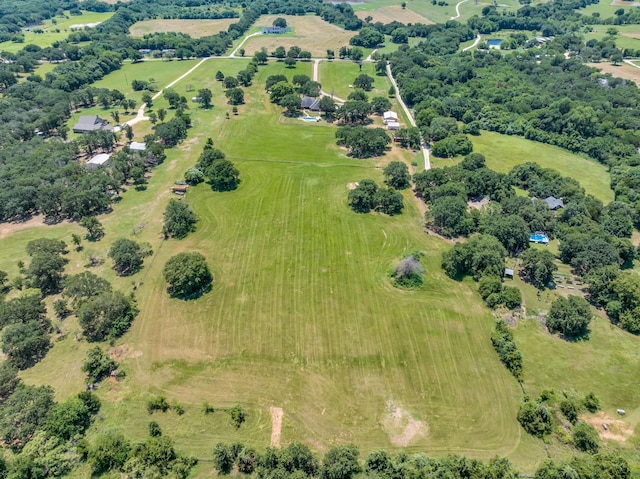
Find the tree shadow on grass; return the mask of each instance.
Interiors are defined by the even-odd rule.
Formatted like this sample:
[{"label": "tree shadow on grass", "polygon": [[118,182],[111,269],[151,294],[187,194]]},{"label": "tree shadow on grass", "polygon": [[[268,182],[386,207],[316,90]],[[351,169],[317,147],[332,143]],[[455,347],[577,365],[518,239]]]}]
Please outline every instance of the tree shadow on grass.
[{"label": "tree shadow on grass", "polygon": [[167,291],[172,298],[180,299],[186,301],[196,300],[205,294],[206,294],[212,290],[212,283],[210,283],[205,286],[199,290],[193,293],[187,294],[179,294],[173,291],[171,287],[168,288]]}]

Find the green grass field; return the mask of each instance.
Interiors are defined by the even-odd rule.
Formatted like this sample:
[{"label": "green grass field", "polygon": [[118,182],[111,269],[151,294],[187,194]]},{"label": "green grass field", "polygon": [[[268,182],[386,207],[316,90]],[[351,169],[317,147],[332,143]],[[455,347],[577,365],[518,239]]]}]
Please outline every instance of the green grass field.
[{"label": "green grass field", "polygon": [[[365,453],[374,448],[405,448],[434,455],[457,453],[484,458],[505,454],[523,471],[531,472],[546,456],[543,443],[525,434],[514,420],[521,394],[516,383],[499,362],[489,340],[493,317],[479,299],[472,281],[456,282],[445,277],[440,268],[441,253],[450,246],[423,231],[420,210],[408,190],[405,195],[405,213],[395,217],[355,214],[347,207],[347,184],[364,178],[383,179],[380,168],[388,159],[354,160],[335,145],[335,127],[326,123],[310,124],[282,118],[279,108],[270,104],[262,86],[270,74],[310,74],[311,65],[299,62],[294,70],[274,62],[261,68],[237,115],[225,120],[226,106],[222,88],[214,79],[217,69],[228,75],[243,68],[247,60],[212,59],[174,87],[184,95],[189,85],[212,88],[214,107],[206,111],[191,104],[193,127],[185,143],[169,151],[166,161],[155,169],[146,191],[128,190],[111,214],[100,217],[107,233],[99,243],[84,243],[85,251],[69,253],[68,274],[82,270],[88,253],[106,254],[112,241],[122,236],[152,243],[154,252],[140,273],[128,278],[117,278],[107,262],[95,271],[126,292],[134,288],[141,312],[129,332],[115,346],[127,379],[119,383],[106,382],[99,388],[104,418],[91,426],[89,441],[97,431],[115,426],[134,439],[143,437],[152,418],[175,440],[177,448],[203,459],[193,477],[211,477],[211,447],[218,441],[242,441],[263,451],[271,436],[270,405],[284,408],[282,444],[301,439],[319,452],[335,444],[354,442]],[[533,392],[543,387],[575,388],[583,394],[592,390],[602,399],[606,411],[626,406],[631,419],[636,418],[639,340],[597,321],[591,342],[569,345],[545,334],[534,322],[521,324],[515,334],[525,357],[526,384]],[[216,194],[205,184],[189,190],[186,199],[199,215],[198,230],[183,241],[161,240],[161,214],[171,195],[169,188],[195,162],[208,136],[241,171],[242,182],[237,191]],[[60,324],[65,334],[43,361],[21,375],[27,383],[54,385],[59,400],[84,389],[79,365],[89,344],[75,339],[78,327],[73,317]],[[216,280],[212,291],[194,302],[169,299],[161,273],[165,260],[180,251],[200,251],[208,260]],[[503,171],[524,158],[524,151],[583,176],[587,160],[517,138],[485,133],[473,141],[493,168]],[[43,236],[64,238],[70,245],[71,234],[82,231],[76,224],[64,224],[0,234],[0,268],[15,276],[26,241]],[[387,277],[396,262],[413,247],[425,251],[425,287],[418,292],[393,289]],[[222,410],[206,417],[200,410],[205,400],[218,409],[241,403],[248,411],[247,423],[235,431]],[[154,393],[184,405],[187,414],[146,414],[145,402]],[[588,187],[606,199],[608,179],[594,172]],[[548,452],[553,458],[569,454],[568,448],[552,445]],[[587,364],[600,369],[594,374],[603,382],[589,385]],[[341,84],[331,69],[323,86]],[[411,161],[412,153],[394,149],[393,156]],[[155,62],[159,67],[174,67],[187,62]],[[396,407],[402,418],[395,424],[390,411]],[[168,72],[149,71],[144,73],[158,78]],[[146,225],[134,236],[135,225]],[[153,107],[167,106],[159,99]],[[86,469],[75,474],[86,478]]]},{"label": "green grass field", "polygon": [[64,17],[55,17],[52,19],[44,21],[43,24],[33,28],[41,29],[44,33],[36,33],[31,30],[24,31],[24,43],[16,43],[9,41],[0,43],[0,51],[6,51],[14,53],[22,49],[25,45],[32,44],[42,47],[46,47],[51,46],[53,42],[65,39],[72,32],[71,27],[75,25],[103,22],[109,19],[113,14],[113,12],[93,12],[83,11],[82,15],[76,16],[68,15],[68,11]]},{"label": "green grass field", "polygon": [[[111,214],[101,218],[108,233],[102,242],[86,245],[86,250],[106,252],[114,238],[131,235],[134,224],[147,224],[137,238],[152,243],[155,253],[141,273],[131,278],[116,278],[106,263],[98,271],[126,291],[135,283],[141,312],[132,329],[118,344],[128,351],[122,365],[128,375],[125,382],[101,386],[105,419],[91,429],[127,424],[127,434],[142,435],[149,419],[143,405],[151,392],[185,404],[188,413],[179,418],[169,414],[158,419],[176,439],[178,447],[207,459],[216,440],[241,440],[263,449],[270,436],[269,405],[284,407],[283,443],[303,439],[320,451],[337,442],[355,442],[365,450],[407,443],[411,450],[427,450],[434,454],[457,452],[483,457],[511,453],[523,445],[514,416],[519,389],[497,360],[488,340],[491,318],[468,284],[448,281],[439,269],[440,255],[446,245],[423,233],[418,211],[407,192],[405,214],[393,218],[353,214],[346,205],[347,183],[370,177],[380,180],[379,160],[350,160],[334,143],[334,126],[279,121],[280,111],[269,103],[261,85],[267,76],[283,70],[275,63],[259,73],[239,116],[225,121],[220,87],[214,89],[214,109],[194,111],[194,128],[188,141],[170,153],[165,163],[156,170],[147,191],[128,191]],[[163,242],[159,237],[161,212],[169,198],[168,187],[195,161],[207,136],[211,136],[241,170],[243,182],[237,192],[214,193],[204,184],[190,191],[186,198],[200,216],[199,230],[184,241]],[[209,260],[216,279],[213,291],[198,301],[185,302],[168,298],[160,272],[165,261],[178,251],[200,250]],[[82,378],[74,368],[88,345],[74,340],[75,323],[68,319],[62,326],[69,333],[40,364],[23,374],[26,382],[55,383],[60,399],[82,388]],[[427,282],[423,291],[405,292],[392,289],[386,275],[407,250],[415,246],[426,251]],[[1,241],[1,265],[15,274],[15,263],[26,240],[44,234],[69,238],[75,224],[18,231]],[[204,400],[220,408],[239,402],[249,409],[248,423],[238,433],[226,426],[224,415],[203,416],[199,409]],[[391,403],[417,422],[414,429],[388,423]],[[203,78],[213,78],[216,70],[243,65],[214,59],[195,72]],[[85,253],[73,253],[69,272],[81,269]],[[70,369],[65,375],[56,374],[60,368]]]},{"label": "green grass field", "polygon": [[322,85],[323,90],[329,93],[333,93],[337,96],[344,99],[354,90],[348,86],[361,74],[367,74],[375,79],[372,91],[366,93],[371,98],[374,96],[387,96],[388,90],[391,84],[386,76],[377,76],[375,73],[375,65],[372,63],[363,63],[361,70],[358,64],[346,61],[332,61],[334,62],[322,61],[319,67],[319,80]]},{"label": "green grass field", "polygon": [[614,38],[617,47],[623,49],[627,48],[632,49],[636,49],[640,48],[640,25],[621,25],[619,26],[593,25],[593,31],[585,33],[584,34],[585,41],[592,39],[600,40],[607,36],[607,30],[610,28],[614,28],[619,31],[618,33]]},{"label": "green grass field", "polygon": [[[613,192],[610,188],[610,178],[605,166],[596,162],[571,153],[561,148],[532,141],[518,137],[483,131],[481,135],[471,138],[474,145],[474,150],[485,155],[488,167],[496,171],[505,173],[511,170],[515,165],[529,161],[535,162],[545,168],[552,168],[567,176],[575,177],[585,189],[589,193],[606,203],[614,199]],[[445,163],[450,160],[439,160]],[[576,172],[580,172],[577,176]]]}]

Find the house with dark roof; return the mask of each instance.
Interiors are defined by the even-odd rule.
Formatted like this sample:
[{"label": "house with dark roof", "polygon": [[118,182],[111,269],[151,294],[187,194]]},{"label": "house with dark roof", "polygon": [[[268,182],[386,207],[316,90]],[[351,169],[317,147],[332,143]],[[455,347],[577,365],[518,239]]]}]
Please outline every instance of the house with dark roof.
[{"label": "house with dark roof", "polygon": [[73,130],[74,133],[86,133],[92,131],[103,130],[107,130],[111,131],[112,127],[108,123],[108,121],[101,118],[97,115],[92,116],[81,116],[76,124],[74,125]]},{"label": "house with dark roof", "polygon": [[556,210],[562,208],[564,208],[564,203],[561,197],[558,199],[552,196],[550,196],[543,200],[543,201],[547,203],[548,207],[552,210]]},{"label": "house with dark roof", "polygon": [[306,96],[302,98],[301,103],[301,108],[306,109],[313,111],[318,111],[320,110],[319,103],[319,99],[307,96]]}]

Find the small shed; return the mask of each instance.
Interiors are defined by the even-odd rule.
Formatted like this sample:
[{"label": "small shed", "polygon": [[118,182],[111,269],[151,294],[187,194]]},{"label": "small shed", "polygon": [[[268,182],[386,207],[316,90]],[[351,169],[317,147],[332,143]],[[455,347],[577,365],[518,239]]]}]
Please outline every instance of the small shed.
[{"label": "small shed", "polygon": [[129,146],[129,149],[132,151],[146,151],[146,144],[141,142],[131,142]]},{"label": "small shed", "polygon": [[191,101],[194,103],[200,103],[202,101],[201,97],[197,96],[195,96],[191,98]]},{"label": "small shed", "polygon": [[188,187],[184,185],[177,185],[171,187],[171,190],[173,193],[182,195],[186,193]]},{"label": "small shed", "polygon": [[383,116],[384,124],[388,124],[388,122],[398,122],[398,117],[396,113],[392,111],[387,111],[383,113]]},{"label": "small shed", "polygon": [[504,273],[504,275],[506,278],[513,279],[514,275],[514,270],[509,268],[505,268]]},{"label": "small shed", "polygon": [[400,123],[396,121],[390,121],[386,123],[388,131],[389,130],[399,130],[400,128]]},{"label": "small shed", "polygon": [[85,167],[91,169],[93,169],[101,167],[107,163],[111,155],[103,153],[96,155],[88,161],[86,162]]}]

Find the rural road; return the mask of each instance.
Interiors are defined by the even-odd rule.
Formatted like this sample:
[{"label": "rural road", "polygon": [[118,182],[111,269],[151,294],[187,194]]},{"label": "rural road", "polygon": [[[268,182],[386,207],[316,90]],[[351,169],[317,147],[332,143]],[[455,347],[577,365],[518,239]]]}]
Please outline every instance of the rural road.
[{"label": "rural road", "polygon": [[628,59],[623,59],[623,62],[631,66],[636,68],[640,68],[640,66],[635,64],[632,60]]},{"label": "rural road", "polygon": [[460,5],[468,1],[469,0],[462,0],[456,4],[456,16],[451,17],[450,20],[455,20],[459,18],[461,16],[460,13],[459,9]]},{"label": "rural road", "polygon": [[[319,83],[319,65],[321,61],[321,59],[314,59],[313,69],[312,80]],[[321,89],[320,93],[325,96],[328,96],[332,98],[338,103],[344,103],[347,101],[343,99],[332,94],[330,94],[322,90]]]},{"label": "rural road", "polygon": [[[399,89],[395,79],[393,76],[390,65],[388,62],[386,67],[387,73],[392,83],[395,90],[396,98],[402,107],[412,127],[416,127],[417,126],[414,118],[409,109],[406,105],[401,97]],[[430,162],[430,154],[425,142],[421,135],[420,137],[421,147],[424,156],[425,164],[425,170],[431,169]]]},{"label": "rural road", "polygon": [[474,42],[470,45],[462,49],[462,53],[463,52],[467,51],[477,46],[479,43],[481,39],[481,36],[482,35],[478,34]]},{"label": "rural road", "polygon": [[261,32],[255,32],[255,33],[245,36],[241,42],[232,52],[229,56],[229,58],[236,58],[236,54],[239,50],[245,43],[248,40],[252,37],[256,36],[261,35]]},{"label": "rural road", "polygon": [[366,62],[370,62],[374,60],[372,60],[372,55],[376,53],[378,50],[377,48],[373,50],[364,61]]}]

